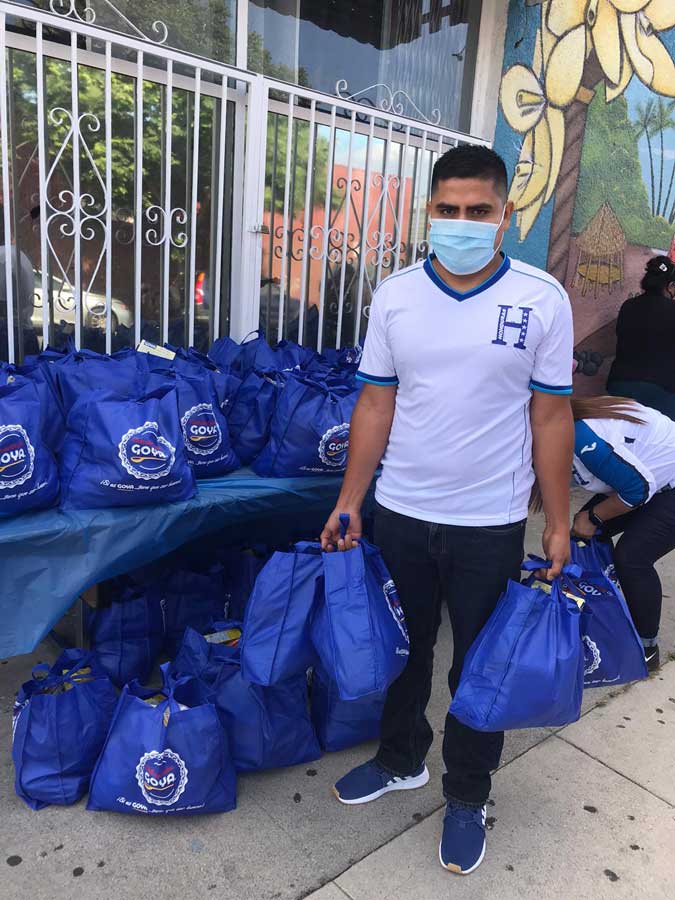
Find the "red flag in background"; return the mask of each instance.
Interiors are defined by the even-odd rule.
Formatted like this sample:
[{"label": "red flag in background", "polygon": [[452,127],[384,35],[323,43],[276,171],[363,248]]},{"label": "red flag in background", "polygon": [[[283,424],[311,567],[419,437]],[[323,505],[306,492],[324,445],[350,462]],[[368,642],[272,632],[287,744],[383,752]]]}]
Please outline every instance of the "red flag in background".
[{"label": "red flag in background", "polygon": [[671,244],[669,252],[669,257],[671,261],[675,263],[675,234],[671,243]]}]

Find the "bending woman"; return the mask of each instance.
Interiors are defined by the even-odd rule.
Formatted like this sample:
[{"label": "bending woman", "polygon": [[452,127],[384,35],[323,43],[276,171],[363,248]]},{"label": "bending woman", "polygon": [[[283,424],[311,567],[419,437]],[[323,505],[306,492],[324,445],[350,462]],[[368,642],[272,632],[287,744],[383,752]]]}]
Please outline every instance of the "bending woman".
[{"label": "bending woman", "polygon": [[577,485],[596,496],[575,515],[572,531],[575,535],[587,539],[598,533],[609,538],[622,534],[614,549],[615,568],[636,628],[645,648],[645,659],[650,672],[659,667],[659,652],[657,640],[661,614],[662,586],[654,564],[675,548],[675,422],[658,412],[629,399],[613,397],[593,397],[572,399],[575,424],[575,442],[573,476]]}]

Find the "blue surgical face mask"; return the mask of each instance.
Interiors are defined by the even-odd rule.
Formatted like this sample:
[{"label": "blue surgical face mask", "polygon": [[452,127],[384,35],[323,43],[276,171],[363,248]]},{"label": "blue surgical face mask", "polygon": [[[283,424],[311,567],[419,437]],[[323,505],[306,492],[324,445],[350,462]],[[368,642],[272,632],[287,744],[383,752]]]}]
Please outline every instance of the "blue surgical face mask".
[{"label": "blue surgical face mask", "polygon": [[474,274],[485,268],[491,261],[501,245],[501,241],[496,249],[494,245],[497,233],[504,219],[505,207],[500,222],[492,223],[459,219],[430,219],[429,245],[431,249],[445,269],[458,276]]}]

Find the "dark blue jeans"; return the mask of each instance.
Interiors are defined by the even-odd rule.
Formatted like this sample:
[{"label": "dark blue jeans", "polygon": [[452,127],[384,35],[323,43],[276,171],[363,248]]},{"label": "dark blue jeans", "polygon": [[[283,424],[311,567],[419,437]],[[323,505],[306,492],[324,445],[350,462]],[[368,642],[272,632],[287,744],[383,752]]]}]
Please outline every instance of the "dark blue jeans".
[{"label": "dark blue jeans", "polygon": [[[524,548],[525,522],[493,527],[462,527],[427,523],[378,507],[375,518],[375,538],[397,587],[410,635],[410,655],[407,667],[389,689],[383,715],[378,761],[394,774],[408,775],[421,766],[432,743],[433,731],[425,715],[431,691],[434,653],[442,602],[447,605],[453,634],[453,657],[448,676],[450,693],[456,690],[466,653],[492,612],[509,579],[519,580]],[[446,772],[442,782],[445,796],[476,807],[484,804],[490,793],[492,771],[498,767],[503,746],[504,733],[482,733],[466,727],[448,713],[445,724],[443,751]]]}]

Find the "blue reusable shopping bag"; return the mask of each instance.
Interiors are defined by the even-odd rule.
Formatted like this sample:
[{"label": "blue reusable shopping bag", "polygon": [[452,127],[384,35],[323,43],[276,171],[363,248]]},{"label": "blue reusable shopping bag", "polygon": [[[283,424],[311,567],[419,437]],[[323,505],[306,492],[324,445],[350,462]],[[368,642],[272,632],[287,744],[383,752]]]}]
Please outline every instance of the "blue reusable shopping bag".
[{"label": "blue reusable shopping bag", "polygon": [[196,494],[196,484],[193,472],[187,461],[179,417],[175,386],[168,383],[133,398],[125,399],[105,391],[97,391],[84,395],[73,407],[68,417],[67,432],[61,455],[62,506],[66,508],[92,508],[149,505],[188,499]]},{"label": "blue reusable shopping bag", "polygon": [[15,792],[32,808],[37,810],[51,804],[67,805],[77,802],[88,790],[91,775],[104,742],[117,700],[116,690],[98,664],[93,653],[73,649],[64,651],[50,669],[46,664],[34,667],[32,680],[25,683],[17,695],[13,713],[13,733],[12,756],[15,768]]},{"label": "blue reusable shopping bag", "polygon": [[[192,629],[187,629],[180,652],[170,668],[176,676],[192,675],[199,679],[206,696],[214,703],[227,734],[235,768],[239,771],[250,771],[296,765],[318,759],[322,754],[307,711],[307,681],[304,672],[271,687],[262,687],[249,682],[241,675],[239,646],[232,647],[211,643]],[[235,622],[224,622],[216,626],[219,630],[242,625]]]},{"label": "blue reusable shopping bag", "polygon": [[121,580],[112,580],[102,592],[102,604],[93,610],[85,604],[85,621],[91,647],[96,651],[99,664],[118,688],[135,679],[144,682],[149,678],[158,659],[164,642],[164,620],[160,594],[155,590],[124,585]]},{"label": "blue reusable shopping bag", "polygon": [[225,570],[222,564],[214,563],[202,570],[189,566],[180,566],[167,574],[159,587],[165,624],[165,642],[164,649],[169,656],[174,656],[180,648],[186,628],[190,627],[201,633],[208,631],[213,620],[221,620],[228,614],[228,600],[225,582]]},{"label": "blue reusable shopping bag", "polygon": [[82,350],[69,354],[54,366],[55,375],[64,410],[67,414],[82,395],[91,391],[104,389],[124,397],[134,395],[137,387],[138,377],[135,357],[129,356],[115,358],[86,350]]},{"label": "blue reusable shopping bag", "polygon": [[369,695],[359,700],[351,701],[344,701],[340,699],[337,685],[318,664],[313,670],[311,686],[311,718],[320,744],[324,751],[330,752],[339,751],[379,737],[382,715],[387,693]]},{"label": "blue reusable shopping bag", "polygon": [[[230,369],[244,378],[255,369],[277,369],[278,365],[275,353],[266,341],[264,331],[260,329],[247,335],[241,343],[237,344],[231,338],[227,337],[216,340],[209,351],[208,355],[216,364]],[[253,339],[249,340],[252,335],[256,335]]]},{"label": "blue reusable shopping bag", "polygon": [[265,446],[269,438],[271,421],[281,392],[285,385],[285,377],[279,373],[271,371],[251,371],[245,378],[228,408],[228,423],[233,449],[243,464],[247,465],[258,456]]},{"label": "blue reusable shopping bag", "polygon": [[189,815],[224,812],[236,807],[236,777],[225,734],[213,704],[201,702],[187,680],[172,683],[164,666],[165,685],[161,692],[141,687],[136,681],[125,686],[119,699],[105,744],[93,773],[87,809],[150,815]]},{"label": "blue reusable shopping bag", "polygon": [[254,472],[264,477],[288,477],[331,473],[338,474],[345,471],[349,444],[349,425],[358,394],[356,390],[333,391],[313,378],[290,372],[286,385],[280,396],[271,422],[269,441],[253,464]]},{"label": "blue reusable shopping bag", "polygon": [[281,340],[277,345],[274,350],[277,365],[281,370],[298,368],[304,368],[314,360],[318,358],[318,354],[310,348],[304,347],[293,341],[285,340]]},{"label": "blue reusable shopping bag", "polygon": [[634,626],[624,597],[619,586],[604,573],[612,567],[611,557],[606,552],[608,545],[594,538],[589,542],[576,539],[571,540],[571,558],[582,570],[582,575],[574,582],[586,602],[582,615],[582,638],[584,643],[585,657],[584,686],[589,687],[627,683],[648,677],[643,646]]},{"label": "blue reusable shopping bag", "polygon": [[[352,701],[373,694],[382,694],[405,668],[409,655],[409,637],[397,591],[378,549],[363,538],[354,549],[343,552],[321,553],[324,578],[323,594],[312,619],[311,628],[312,641],[326,673],[335,682],[341,700]],[[343,536],[348,526],[348,516],[340,516]]]},{"label": "blue reusable shopping bag", "polygon": [[177,378],[178,403],[182,432],[189,464],[192,466],[197,478],[220,476],[239,468],[240,462],[231,446],[227,420],[220,407],[210,371],[203,370],[200,377],[179,374]]},{"label": "blue reusable shopping bag", "polygon": [[59,453],[65,432],[65,416],[55,379],[50,376],[51,368],[38,363],[18,365],[0,363],[0,384],[11,383],[18,378],[23,378],[33,383],[37,389],[40,401],[42,424],[42,434],[44,442],[54,454]]},{"label": "blue reusable shopping bag", "polygon": [[10,376],[4,384],[0,383],[0,518],[17,515],[29,511],[51,507],[57,502],[59,494],[59,482],[56,464],[51,451],[44,442],[43,415],[48,415],[48,411],[43,412],[37,387],[31,382],[20,376]]},{"label": "blue reusable shopping bag", "polygon": [[291,552],[275,552],[257,577],[246,611],[241,648],[241,662],[242,674],[248,681],[265,686],[276,684],[295,675],[302,674],[317,660],[310,634],[311,620],[323,589],[323,570],[320,545],[297,543]]},{"label": "blue reusable shopping bag", "polygon": [[227,618],[244,621],[247,605],[255,584],[256,579],[262,570],[268,558],[267,554],[259,552],[252,548],[234,549],[227,550],[221,557],[225,570],[225,597],[227,605]]},{"label": "blue reusable shopping bag", "polygon": [[[564,725],[579,719],[583,691],[584,651],[581,636],[581,613],[578,603],[564,587],[560,576],[549,585],[539,587],[509,582],[496,607],[467,654],[458,688],[450,706],[450,713],[466,726],[482,732],[494,732],[512,729]],[[571,575],[580,574],[576,567],[567,567],[565,571]]]}]

